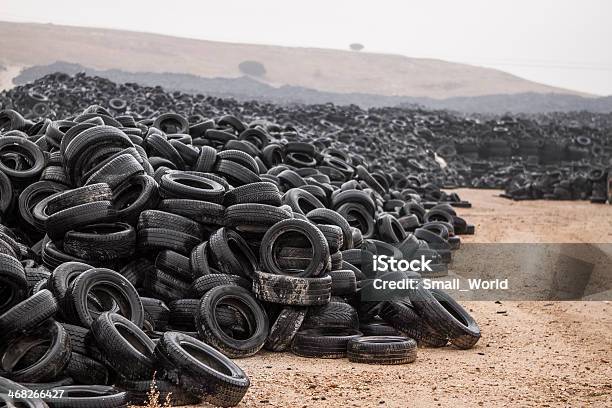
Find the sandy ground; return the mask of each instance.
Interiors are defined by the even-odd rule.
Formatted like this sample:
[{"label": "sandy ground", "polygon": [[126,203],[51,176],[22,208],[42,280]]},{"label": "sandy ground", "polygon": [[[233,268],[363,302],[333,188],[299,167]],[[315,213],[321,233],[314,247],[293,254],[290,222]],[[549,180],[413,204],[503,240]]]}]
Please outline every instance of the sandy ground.
[{"label": "sandy ground", "polygon": [[[484,335],[474,349],[463,351],[451,348],[433,349],[420,349],[416,363],[402,366],[375,366],[354,364],[344,360],[316,360],[297,357],[290,354],[261,353],[254,357],[237,361],[250,377],[252,384],[240,407],[372,407],[404,407],[529,406],[546,407],[569,406],[612,407],[612,302],[464,302],[479,324]],[[459,210],[461,214],[477,226],[477,234],[464,240],[473,242],[612,242],[612,207],[579,202],[515,202],[495,197],[496,191],[459,190],[461,196],[472,201],[474,208]]]}]

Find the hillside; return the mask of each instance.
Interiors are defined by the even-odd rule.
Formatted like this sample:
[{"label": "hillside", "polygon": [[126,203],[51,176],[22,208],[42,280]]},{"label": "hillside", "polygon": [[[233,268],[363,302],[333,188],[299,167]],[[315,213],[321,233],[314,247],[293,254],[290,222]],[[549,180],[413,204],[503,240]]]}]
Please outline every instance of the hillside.
[{"label": "hillside", "polygon": [[50,73],[61,72],[73,75],[82,71],[89,75],[107,78],[117,83],[131,82],[149,86],[161,86],[169,90],[176,90],[189,93],[200,93],[213,96],[232,97],[241,100],[259,100],[283,104],[290,103],[320,104],[330,102],[340,105],[354,104],[365,108],[397,105],[412,106],[416,105],[431,109],[442,109],[468,113],[501,114],[509,112],[516,113],[542,113],[551,112],[586,111],[604,113],[612,112],[612,97],[589,98],[568,94],[559,94],[525,93],[505,95],[490,95],[439,99],[419,97],[374,95],[363,93],[344,93],[324,92],[302,87],[284,85],[280,87],[274,87],[247,77],[227,78],[205,78],[189,74],[139,72],[135,73],[116,69],[106,70],[95,70],[82,65],[63,62],[57,62],[49,65],[28,67],[12,79],[14,83],[19,85],[34,81]]},{"label": "hillside", "polygon": [[43,24],[0,22],[0,63],[9,69],[50,64],[60,60],[100,70],[117,69],[128,72],[192,74],[206,78],[237,78],[241,75],[238,69],[239,63],[246,60],[260,61],[265,65],[266,75],[259,81],[274,87],[286,85],[333,93],[352,93],[389,96],[404,96],[435,99],[489,95],[533,93],[543,94],[556,93],[579,95],[575,92],[531,82],[498,70],[436,60],[411,58],[395,55],[322,49],[226,43],[173,37],[155,34],[95,28],[73,27]]}]

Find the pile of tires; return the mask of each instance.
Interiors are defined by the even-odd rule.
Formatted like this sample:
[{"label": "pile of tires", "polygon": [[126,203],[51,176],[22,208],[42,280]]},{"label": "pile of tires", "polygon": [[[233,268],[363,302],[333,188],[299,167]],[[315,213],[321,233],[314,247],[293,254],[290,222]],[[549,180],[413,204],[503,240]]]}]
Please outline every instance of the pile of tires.
[{"label": "pile of tires", "polygon": [[455,208],[469,205],[454,194],[445,194],[433,183],[389,177],[372,167],[362,156],[324,143],[291,127],[260,120],[247,123],[230,114],[203,120],[168,112],[146,120],[93,105],[66,119],[31,122],[12,109],[0,112],[0,315],[0,387],[65,392],[61,398],[42,397],[39,406],[75,406],[76,402],[90,406],[122,406],[143,403],[155,372],[159,391],[177,406],[205,401],[220,406],[238,405],[249,387],[249,377],[231,360],[254,355],[260,350],[289,351],[303,357],[346,358],[358,363],[401,364],[415,361],[417,344],[440,347],[449,344],[462,349],[474,346],[481,334],[473,318],[446,294],[417,287],[398,299],[375,301],[363,295],[379,275],[363,260],[387,253],[408,259],[426,256],[432,259],[432,277],[445,275],[454,250],[460,248],[460,234],[473,234],[475,229],[456,213]]}]

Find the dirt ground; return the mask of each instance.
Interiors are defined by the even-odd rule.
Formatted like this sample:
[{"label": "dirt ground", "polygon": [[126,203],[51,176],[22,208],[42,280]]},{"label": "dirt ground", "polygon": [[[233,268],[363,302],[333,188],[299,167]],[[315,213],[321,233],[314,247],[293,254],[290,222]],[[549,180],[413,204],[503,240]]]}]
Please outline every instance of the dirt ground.
[{"label": "dirt ground", "polygon": [[[254,357],[236,361],[250,377],[252,384],[240,407],[400,407],[535,406],[540,407],[579,406],[612,407],[612,303],[603,301],[581,302],[487,302],[464,302],[481,327],[482,337],[474,349],[463,351],[448,347],[440,349],[420,349],[416,363],[399,366],[377,366],[354,364],[344,360],[305,359],[288,354],[261,353]],[[473,209],[460,209],[460,214],[477,226],[476,236],[465,238],[465,242],[612,242],[612,206],[591,204],[587,202],[516,202],[496,197],[497,191],[458,190],[461,197],[473,201]]]}]

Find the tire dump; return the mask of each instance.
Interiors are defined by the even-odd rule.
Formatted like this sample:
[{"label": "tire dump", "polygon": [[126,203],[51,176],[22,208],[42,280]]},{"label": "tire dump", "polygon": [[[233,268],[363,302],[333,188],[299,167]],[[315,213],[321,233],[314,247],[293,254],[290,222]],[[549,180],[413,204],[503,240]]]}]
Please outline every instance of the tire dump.
[{"label": "tire dump", "polygon": [[[238,405],[251,385],[238,360],[264,351],[293,353],[308,358],[346,358],[357,364],[404,364],[414,362],[421,347],[472,348],[482,336],[474,318],[447,293],[418,284],[406,290],[404,297],[380,301],[363,296],[379,273],[366,263],[375,255],[389,255],[408,260],[427,257],[432,272],[405,272],[408,279],[447,276],[454,250],[461,250],[461,235],[474,234],[475,227],[460,215],[461,209],[472,205],[447,189],[463,186],[505,189],[505,197],[517,199],[588,199],[596,203],[606,202],[611,126],[574,118],[553,125],[530,118],[504,116],[491,121],[413,109],[323,105],[283,106],[208,97],[130,84],[116,84],[100,77],[58,74],[0,93],[0,395],[9,390],[40,391],[27,407],[117,407],[145,404],[154,377],[162,399],[169,395],[172,405],[207,403],[225,407]],[[64,390],[61,398],[51,398],[49,392]]]}]

